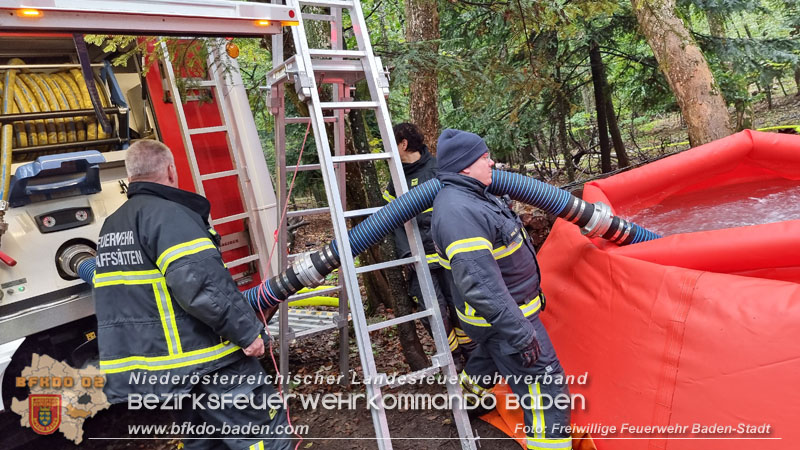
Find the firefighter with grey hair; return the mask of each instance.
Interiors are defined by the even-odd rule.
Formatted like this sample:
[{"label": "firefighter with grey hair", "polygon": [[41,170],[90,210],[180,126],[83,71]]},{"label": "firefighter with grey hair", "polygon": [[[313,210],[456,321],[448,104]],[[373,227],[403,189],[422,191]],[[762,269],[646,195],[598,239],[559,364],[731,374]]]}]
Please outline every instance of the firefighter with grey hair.
[{"label": "firefighter with grey hair", "polygon": [[[224,435],[219,432],[225,425],[271,426],[287,424],[287,415],[273,387],[267,384],[258,357],[264,354],[263,324],[241,294],[221,258],[219,234],[209,224],[210,204],[205,197],[178,188],[178,177],[172,154],[167,146],[155,140],[139,140],[127,150],[126,167],[129,179],[128,200],[105,221],[100,232],[94,290],[101,369],[107,374],[105,392],[111,403],[129,402],[129,397],[154,394],[163,399],[180,398],[182,422],[214,425],[218,431],[211,435],[189,435],[184,441],[186,449],[291,449],[291,439],[286,435],[262,434]],[[221,404],[225,398],[243,398],[244,408]]]}]

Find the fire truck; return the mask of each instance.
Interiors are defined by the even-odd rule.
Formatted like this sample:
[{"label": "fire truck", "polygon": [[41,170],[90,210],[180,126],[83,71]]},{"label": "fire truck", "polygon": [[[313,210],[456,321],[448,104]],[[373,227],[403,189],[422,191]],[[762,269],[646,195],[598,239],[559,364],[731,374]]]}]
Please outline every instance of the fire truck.
[{"label": "fire truck", "polygon": [[[0,410],[8,409],[14,390],[14,377],[30,362],[32,353],[43,353],[80,368],[96,360],[96,326],[91,288],[65,263],[73,252],[94,249],[101,225],[126,199],[125,153],[132,140],[148,138],[161,140],[173,150],[181,188],[205,195],[212,204],[211,223],[222,236],[222,257],[241,290],[253,287],[268,275],[270,238],[277,224],[275,195],[247,95],[235,60],[235,45],[222,37],[274,34],[295,23],[295,13],[289,6],[212,0],[200,2],[177,0],[119,1],[74,0],[25,0],[0,2],[0,87],[2,139],[0,219],[0,375],[3,379]],[[169,41],[138,37],[125,47],[111,52],[87,43],[84,34],[176,37]],[[145,50],[127,59],[127,64],[112,65],[114,58],[136,46]],[[21,431],[16,417],[16,426],[1,430],[6,440]],[[172,63],[187,57],[197,64],[182,65]],[[198,35],[219,37],[214,40],[189,39]]]}]

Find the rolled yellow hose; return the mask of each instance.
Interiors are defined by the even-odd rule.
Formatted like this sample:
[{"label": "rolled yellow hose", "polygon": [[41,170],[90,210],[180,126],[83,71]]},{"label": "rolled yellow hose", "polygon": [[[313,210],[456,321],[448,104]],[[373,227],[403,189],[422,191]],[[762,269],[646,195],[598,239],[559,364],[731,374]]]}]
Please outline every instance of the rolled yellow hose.
[{"label": "rolled yellow hose", "polygon": [[[64,111],[71,110],[70,105],[66,95],[60,87],[55,77],[52,75],[41,75],[55,96],[60,110]],[[77,142],[77,126],[73,118],[65,118],[64,120],[67,136],[67,142]]]},{"label": "rolled yellow hose", "polygon": [[[75,84],[78,88],[81,95],[82,103],[84,109],[93,109],[94,107],[84,78],[80,70],[76,69],[71,69],[69,72]],[[87,117],[87,138],[90,140],[107,137],[98,123],[96,117]]]},{"label": "rolled yellow hose", "polygon": [[[43,91],[30,74],[19,74],[18,77],[23,80],[28,89],[32,93],[40,111],[45,112],[52,112],[48,99]],[[56,124],[54,119],[45,119],[44,122],[47,133],[47,142],[50,144],[54,144],[58,142],[58,135],[56,129]]]},{"label": "rolled yellow hose", "polygon": [[[74,85],[74,80],[62,73],[51,73],[51,78],[58,86],[63,93],[69,105],[69,109],[77,110],[82,108],[77,92],[77,84],[74,89],[70,84],[70,82]],[[86,141],[86,136],[85,119],[82,117],[76,117],[74,120],[76,131],[76,135],[77,141]]]},{"label": "rolled yellow hose", "polygon": [[[16,82],[17,95],[21,96],[27,104],[31,112],[36,113],[43,112],[35,95],[30,89],[25,82],[24,79],[25,74],[19,73]],[[38,119],[33,121],[36,128],[39,145],[44,145],[49,143],[49,135],[45,120],[41,119]],[[55,130],[53,130],[53,136],[55,139]]]},{"label": "rolled yellow hose", "polygon": [[[27,136],[23,122],[13,122],[12,141],[12,148],[26,147],[28,144]],[[12,103],[12,114],[16,114],[19,113],[16,103]],[[0,99],[2,99],[3,93],[4,85],[3,81],[0,81]],[[0,105],[0,110],[2,107]]]},{"label": "rolled yellow hose", "polygon": [[[27,99],[19,88],[20,81],[18,77],[15,77],[15,83],[13,91],[15,102],[19,110],[19,112],[24,114],[34,112],[31,107]],[[37,133],[35,121],[25,121],[25,127],[27,132],[29,144],[35,146],[39,145],[39,134]],[[46,132],[45,134],[45,142],[46,140]]]},{"label": "rolled yellow hose", "polygon": [[[40,74],[33,73],[29,76],[37,85],[46,98],[50,111],[60,111],[62,110],[54,92],[53,92],[51,87]],[[56,130],[58,143],[67,143],[67,135],[64,118],[57,118],[54,119]]]}]

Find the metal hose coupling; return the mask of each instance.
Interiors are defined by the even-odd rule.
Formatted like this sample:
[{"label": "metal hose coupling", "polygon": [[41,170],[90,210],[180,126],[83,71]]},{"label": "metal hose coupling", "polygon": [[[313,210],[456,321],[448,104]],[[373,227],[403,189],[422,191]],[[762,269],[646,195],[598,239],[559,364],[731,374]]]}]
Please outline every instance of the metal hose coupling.
[{"label": "metal hose coupling", "polygon": [[85,260],[96,257],[96,250],[85,244],[76,244],[68,247],[58,255],[57,261],[62,271],[71,277],[79,278],[78,268]]},{"label": "metal hose coupling", "polygon": [[593,204],[593,211],[591,217],[587,223],[580,228],[582,234],[591,238],[604,235],[608,231],[612,224],[614,217],[610,207],[602,202],[597,202]]}]

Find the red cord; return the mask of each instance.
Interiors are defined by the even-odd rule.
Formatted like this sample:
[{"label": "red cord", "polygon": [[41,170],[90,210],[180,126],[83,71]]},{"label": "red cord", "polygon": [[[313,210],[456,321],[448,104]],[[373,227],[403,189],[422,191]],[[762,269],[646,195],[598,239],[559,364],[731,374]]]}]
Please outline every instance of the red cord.
[{"label": "red cord", "polygon": [[[260,318],[268,335],[269,341],[269,351],[276,374],[280,374],[280,370],[277,363],[274,353],[272,336],[268,327],[267,321],[261,306],[261,299],[266,300],[268,296],[278,302],[277,298],[270,294],[266,287],[266,281],[261,283],[258,288],[258,300],[257,305]],[[285,204],[278,224],[283,224],[285,219],[289,203],[288,200],[291,196],[298,171],[298,168],[301,162],[306,142],[311,126],[311,121],[309,120],[291,182],[288,190]],[[278,237],[277,230],[273,237],[273,242],[264,273],[269,273],[270,263],[278,243]],[[286,411],[288,425],[293,428],[288,404],[284,398],[282,390],[279,385],[278,393]],[[298,450],[303,441],[303,437],[296,433],[294,434],[299,440],[294,450]]]}]

